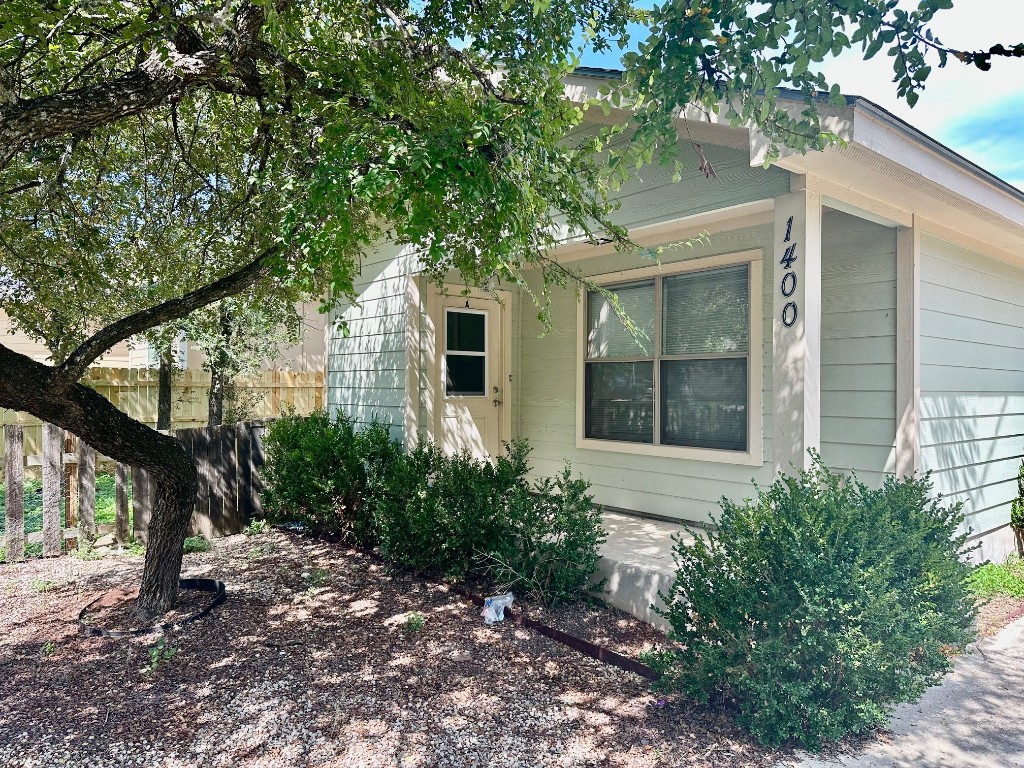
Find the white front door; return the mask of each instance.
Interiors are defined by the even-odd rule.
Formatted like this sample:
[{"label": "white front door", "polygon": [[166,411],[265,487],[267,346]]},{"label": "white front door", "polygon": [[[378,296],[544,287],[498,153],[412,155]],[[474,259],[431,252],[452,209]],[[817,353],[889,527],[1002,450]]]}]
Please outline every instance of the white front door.
[{"label": "white front door", "polygon": [[508,300],[501,302],[491,298],[456,296],[445,296],[441,303],[441,316],[437,324],[439,357],[437,390],[440,401],[438,432],[442,449],[449,455],[464,449],[477,458],[497,457],[502,451],[502,442],[509,440],[510,411],[511,403],[507,401],[510,390],[510,324],[508,320]]}]

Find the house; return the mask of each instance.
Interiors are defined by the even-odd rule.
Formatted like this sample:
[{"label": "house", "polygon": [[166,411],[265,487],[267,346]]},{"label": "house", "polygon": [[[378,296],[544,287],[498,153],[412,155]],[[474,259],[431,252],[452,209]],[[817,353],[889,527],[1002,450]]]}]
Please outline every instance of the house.
[{"label": "house", "polygon": [[[936,491],[964,505],[977,559],[1001,559],[1015,547],[1008,523],[1024,436],[1024,194],[864,98],[850,97],[843,107],[822,106],[827,127],[846,141],[828,151],[786,155],[766,170],[763,139],[749,130],[691,118],[683,135],[699,143],[718,175],[706,180],[695,159],[681,181],[673,184],[670,168],[647,167],[621,191],[617,218],[642,245],[677,243],[706,233],[704,243],[667,248],[659,265],[601,244],[569,241],[552,255],[615,291],[630,317],[647,332],[650,341],[639,343],[627,334],[600,293],[577,298],[572,290],[554,294],[553,330],[546,334],[529,299],[515,289],[486,294],[453,283],[444,293],[417,274],[415,252],[383,244],[364,264],[357,305],[341,306],[334,316],[347,322],[348,335],[329,331],[327,403],[362,422],[383,418],[407,445],[423,437],[482,456],[495,454],[506,439],[528,438],[537,474],[554,474],[565,460],[592,483],[596,500],[608,508],[662,519],[708,523],[722,497],[741,498],[782,471],[807,466],[810,447],[819,450],[826,464],[876,486],[888,476],[930,471]],[[580,69],[566,83],[570,98],[593,96],[612,72]]]},{"label": "house", "polygon": [[[296,305],[302,320],[301,336],[298,343],[281,348],[276,359],[265,361],[263,370],[324,371],[326,349],[325,334],[326,317],[319,312],[318,303],[310,302]],[[158,351],[144,338],[134,338],[115,345],[96,362],[95,366],[103,368],[157,368],[159,364]],[[0,310],[0,343],[39,362],[50,363],[50,351],[43,343],[31,338],[15,326],[5,313]],[[201,350],[188,340],[183,338],[176,345],[176,363],[180,370],[201,371],[206,358]]]}]

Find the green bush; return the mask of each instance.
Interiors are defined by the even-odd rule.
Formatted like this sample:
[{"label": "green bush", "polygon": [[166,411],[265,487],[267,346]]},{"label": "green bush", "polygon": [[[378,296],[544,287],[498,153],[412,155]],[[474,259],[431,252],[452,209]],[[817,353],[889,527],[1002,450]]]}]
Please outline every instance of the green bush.
[{"label": "green bush", "polygon": [[598,568],[598,547],[607,537],[601,527],[600,508],[595,505],[589,491],[590,483],[580,478],[573,479],[569,464],[554,478],[541,478],[530,489],[523,483],[517,484],[505,498],[506,532],[494,541],[486,559],[493,579],[502,590],[509,589],[531,595],[548,606],[578,598]]},{"label": "green bush", "polygon": [[397,565],[429,575],[458,580],[474,577],[499,590],[511,589],[550,605],[578,598],[597,566],[597,546],[606,538],[600,526],[600,512],[587,492],[590,484],[580,479],[573,480],[568,466],[555,480],[543,479],[532,486],[527,482],[529,446],[523,441],[509,443],[505,454],[493,463],[476,460],[466,453],[446,457],[434,444],[423,442],[392,465],[390,475],[382,475],[376,498],[376,523],[382,556]]},{"label": "green bush", "polygon": [[1016,498],[1012,500],[1011,505],[1010,524],[1014,531],[1019,533],[1024,532],[1024,462],[1022,462],[1018,472],[1017,484],[1018,490],[1018,494]]},{"label": "green bush", "polygon": [[662,676],[658,686],[733,709],[739,722],[761,740],[772,745],[790,741],[808,747],[883,723],[895,704],[915,700],[951,668],[950,653],[962,651],[972,638],[975,605],[967,584],[971,569],[960,557],[967,535],[956,533],[963,519],[959,505],[944,507],[930,498],[930,479],[887,480],[879,491],[828,472],[816,455],[814,470],[783,478],[740,505],[723,500],[718,529],[691,546],[676,545],[677,578],[665,600],[675,648],[650,657]]},{"label": "green bush", "polygon": [[263,503],[268,523],[300,523],[309,534],[362,546],[374,544],[373,519],[363,504],[366,495],[368,474],[379,470],[378,465],[398,456],[399,448],[389,437],[385,426],[374,424],[358,432],[350,419],[340,414],[333,421],[325,411],[318,411],[307,417],[287,414],[273,423],[268,430],[264,443],[266,463],[262,473],[265,484]]},{"label": "green bush", "polygon": [[458,581],[481,571],[481,556],[505,530],[502,511],[502,498],[517,484],[526,467],[514,464],[516,457],[502,456],[494,463],[476,461],[466,452],[447,457],[434,443],[422,441],[409,453],[404,455],[396,462],[377,488],[375,521],[382,557],[399,566],[429,575]]},{"label": "green bush", "polygon": [[183,554],[209,552],[212,548],[212,543],[205,537],[201,535],[198,535],[185,538],[183,545]]}]

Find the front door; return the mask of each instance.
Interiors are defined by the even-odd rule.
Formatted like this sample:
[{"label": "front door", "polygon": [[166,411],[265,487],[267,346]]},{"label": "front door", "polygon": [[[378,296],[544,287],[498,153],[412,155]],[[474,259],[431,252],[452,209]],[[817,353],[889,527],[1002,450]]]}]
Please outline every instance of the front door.
[{"label": "front door", "polygon": [[507,396],[510,390],[508,300],[501,303],[495,299],[458,296],[445,296],[442,302],[438,344],[440,356],[438,389],[441,401],[439,430],[441,446],[448,455],[464,449],[477,458],[496,457],[502,450],[502,442],[509,440],[510,406]]}]

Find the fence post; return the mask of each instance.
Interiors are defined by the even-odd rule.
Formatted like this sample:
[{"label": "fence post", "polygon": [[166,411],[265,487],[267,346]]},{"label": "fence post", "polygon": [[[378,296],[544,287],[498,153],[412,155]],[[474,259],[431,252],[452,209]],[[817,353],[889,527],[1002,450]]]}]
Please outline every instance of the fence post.
[{"label": "fence post", "polygon": [[[78,499],[79,483],[78,478],[79,464],[70,462],[64,464],[64,528],[78,528],[78,511],[79,503]],[[66,454],[76,452],[77,437],[70,432],[64,432],[64,450]],[[77,540],[69,537],[66,541],[68,548],[77,547]]]},{"label": "fence post", "polygon": [[6,424],[4,428],[4,433],[6,456],[6,469],[5,473],[6,487],[5,532],[7,562],[23,561],[25,555],[24,508],[24,469],[23,462],[24,440],[23,429],[20,425]]},{"label": "fence post", "polygon": [[60,517],[61,507],[61,486],[63,478],[63,432],[58,426],[47,423],[43,426],[42,516],[43,520],[43,556],[55,556],[61,554],[63,534]]},{"label": "fence post", "polygon": [[129,524],[127,488],[129,469],[126,465],[117,462],[115,473],[115,508],[116,512],[115,527],[115,538],[118,544],[122,546],[127,543],[129,536]]},{"label": "fence post", "polygon": [[94,449],[83,441],[79,441],[78,457],[77,484],[79,504],[79,530],[81,537],[90,542],[96,541],[95,507],[96,487],[96,475],[95,471],[96,453]]}]

